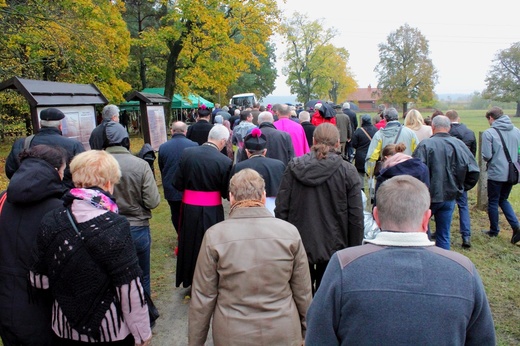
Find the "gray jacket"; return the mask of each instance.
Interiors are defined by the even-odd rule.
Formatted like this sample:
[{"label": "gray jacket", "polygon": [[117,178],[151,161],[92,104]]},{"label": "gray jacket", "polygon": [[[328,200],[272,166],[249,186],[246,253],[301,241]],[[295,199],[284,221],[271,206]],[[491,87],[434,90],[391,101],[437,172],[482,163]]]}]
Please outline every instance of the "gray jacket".
[{"label": "gray jacket", "polygon": [[122,146],[107,147],[106,151],[114,156],[119,163],[122,174],[121,181],[115,185],[113,195],[119,208],[119,213],[127,218],[131,226],[149,226],[149,220],[152,217],[151,210],[157,207],[160,202],[160,196],[154,176],[148,163],[144,160],[135,156]]},{"label": "gray jacket", "polygon": [[494,121],[490,128],[484,131],[482,135],[482,159],[487,162],[488,179],[494,181],[503,182],[507,181],[508,171],[508,162],[505,155],[500,137],[495,129],[497,129],[501,132],[511,157],[512,161],[518,161],[519,157],[518,152],[520,145],[520,130],[513,125],[509,116],[504,115]]},{"label": "gray jacket", "polygon": [[493,319],[482,281],[473,263],[463,255],[442,249],[429,242],[425,233],[380,232],[370,244],[344,249],[333,255],[307,313],[307,331],[305,341],[306,345],[496,345]]}]

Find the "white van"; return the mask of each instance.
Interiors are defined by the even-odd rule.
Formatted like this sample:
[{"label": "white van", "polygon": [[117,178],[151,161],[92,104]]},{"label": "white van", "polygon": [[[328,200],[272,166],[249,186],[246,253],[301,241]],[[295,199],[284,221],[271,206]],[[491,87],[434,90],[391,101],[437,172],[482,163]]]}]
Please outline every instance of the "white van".
[{"label": "white van", "polygon": [[254,93],[244,93],[240,94],[237,94],[232,97],[229,102],[232,105],[239,107],[241,106],[245,108],[249,107],[252,108],[254,104],[258,102],[256,97]]}]

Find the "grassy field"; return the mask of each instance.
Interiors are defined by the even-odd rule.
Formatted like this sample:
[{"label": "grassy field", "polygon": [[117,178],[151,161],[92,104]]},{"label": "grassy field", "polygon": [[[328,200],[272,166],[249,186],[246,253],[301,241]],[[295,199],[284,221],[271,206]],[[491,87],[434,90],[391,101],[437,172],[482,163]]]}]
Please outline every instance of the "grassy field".
[{"label": "grassy field", "polygon": [[[501,214],[501,232],[499,237],[491,239],[481,234],[481,230],[488,228],[488,221],[486,212],[476,208],[476,188],[469,192],[469,200],[472,222],[472,248],[468,250],[462,250],[458,224],[458,212],[455,211],[452,226],[452,250],[462,253],[467,256],[474,262],[480,273],[487,292],[494,318],[499,345],[520,345],[520,246],[510,245],[511,229]],[[153,242],[152,247],[152,262],[151,267],[153,297],[169,295],[174,284],[175,268],[175,257],[172,251],[176,245],[176,235],[171,223],[168,203],[163,199],[158,207],[153,212],[151,226]],[[477,133],[488,128],[488,123],[484,116],[485,111],[459,111],[462,121]],[[514,186],[510,200],[520,217],[520,186]],[[4,160],[10,150],[11,142],[0,143],[0,168],[3,172]],[[141,138],[132,138],[132,152],[138,152],[144,142]],[[4,175],[0,173],[0,188],[4,189],[8,182]],[[161,179],[159,171],[156,166],[156,178],[162,195]],[[520,128],[520,118],[513,118],[513,122]],[[424,324],[428,325],[429,316],[424,316]],[[423,116],[430,115],[424,112]]]}]

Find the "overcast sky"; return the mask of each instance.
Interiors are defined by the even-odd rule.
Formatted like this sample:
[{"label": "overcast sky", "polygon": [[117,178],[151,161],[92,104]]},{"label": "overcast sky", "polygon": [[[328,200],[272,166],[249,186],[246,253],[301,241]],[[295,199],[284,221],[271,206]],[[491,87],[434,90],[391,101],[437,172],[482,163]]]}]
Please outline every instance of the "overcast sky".
[{"label": "overcast sky", "polygon": [[[308,15],[311,20],[323,18],[324,28],[335,27],[340,32],[333,42],[336,47],[345,47],[350,54],[349,65],[360,87],[377,86],[376,75],[373,71],[379,60],[378,44],[386,42],[388,35],[406,23],[419,30],[429,43],[430,57],[438,73],[439,79],[434,91],[439,94],[481,92],[485,87],[485,78],[496,54],[500,50],[509,48],[513,42],[520,42],[520,0],[498,0],[483,2],[464,0],[439,0],[431,2],[398,0],[362,0],[352,1],[330,0],[287,0],[286,5],[279,0],[279,5],[284,11],[284,15],[288,16],[297,11]],[[285,46],[278,45],[277,56],[278,78],[273,96],[291,95],[288,87],[285,82],[287,78],[281,74],[281,67],[285,64],[279,57]]]}]

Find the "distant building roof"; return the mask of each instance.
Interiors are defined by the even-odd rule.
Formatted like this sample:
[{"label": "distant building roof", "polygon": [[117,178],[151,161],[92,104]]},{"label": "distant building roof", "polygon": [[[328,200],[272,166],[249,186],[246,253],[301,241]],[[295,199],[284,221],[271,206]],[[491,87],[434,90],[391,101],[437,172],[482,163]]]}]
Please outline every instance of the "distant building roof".
[{"label": "distant building roof", "polygon": [[362,102],[375,101],[379,100],[380,96],[380,93],[378,88],[372,88],[370,84],[367,88],[359,88],[354,92],[348,95],[347,97],[347,101],[351,102],[355,101],[356,102]]}]

